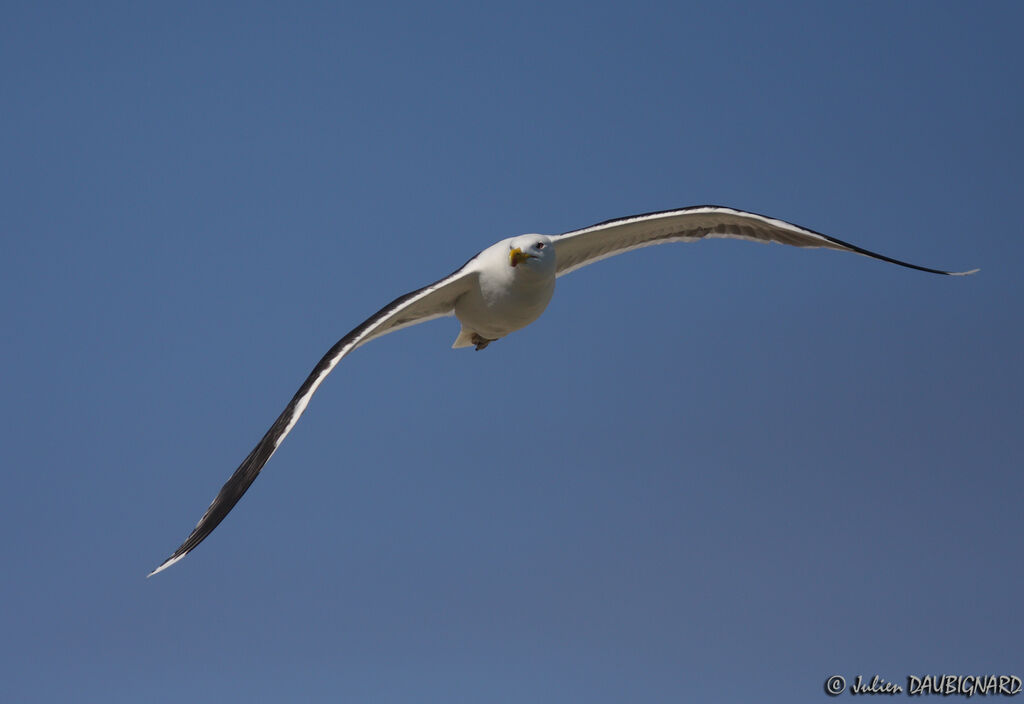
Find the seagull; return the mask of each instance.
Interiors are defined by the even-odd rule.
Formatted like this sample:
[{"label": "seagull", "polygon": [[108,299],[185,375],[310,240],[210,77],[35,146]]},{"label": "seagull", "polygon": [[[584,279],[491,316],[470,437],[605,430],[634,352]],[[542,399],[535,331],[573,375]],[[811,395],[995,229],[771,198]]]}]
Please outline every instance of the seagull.
[{"label": "seagull", "polygon": [[732,238],[764,243],[772,242],[804,248],[823,248],[851,252],[916,270],[942,275],[963,276],[979,271],[949,272],[906,263],[782,220],[722,206],[704,205],[616,218],[558,235],[528,234],[504,239],[479,252],[456,271],[430,284],[394,299],[341,338],[320,360],[276,420],[227,481],[185,541],[148,576],[159,573],[183,559],[215,529],[237,503],[301,417],[319,386],[343,358],[365,343],[406,327],[453,314],[462,325],[452,348],[474,347],[478,351],[533,322],[544,312],[553,295],[557,278],[600,260],[644,247],[674,242],[690,242],[711,238]]}]

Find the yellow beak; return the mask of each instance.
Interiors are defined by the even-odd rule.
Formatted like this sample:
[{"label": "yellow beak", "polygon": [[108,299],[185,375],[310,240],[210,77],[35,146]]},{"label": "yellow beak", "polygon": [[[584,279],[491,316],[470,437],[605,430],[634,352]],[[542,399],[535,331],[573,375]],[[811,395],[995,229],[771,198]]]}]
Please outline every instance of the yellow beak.
[{"label": "yellow beak", "polygon": [[537,255],[523,253],[521,248],[512,248],[509,253],[510,265],[513,267],[526,260],[532,258],[537,258]]}]

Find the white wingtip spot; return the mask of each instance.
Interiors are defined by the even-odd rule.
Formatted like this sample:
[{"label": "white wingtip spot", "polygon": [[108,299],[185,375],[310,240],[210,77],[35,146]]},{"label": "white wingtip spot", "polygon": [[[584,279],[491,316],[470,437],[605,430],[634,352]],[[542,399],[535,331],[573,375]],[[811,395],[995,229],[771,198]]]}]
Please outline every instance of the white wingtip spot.
[{"label": "white wingtip spot", "polygon": [[962,276],[971,275],[977,273],[981,268],[976,268],[968,271],[960,272],[950,272],[950,275],[955,276]]},{"label": "white wingtip spot", "polygon": [[168,568],[185,557],[185,554],[179,556],[172,559],[167,560],[146,576],[147,579],[160,572]]}]

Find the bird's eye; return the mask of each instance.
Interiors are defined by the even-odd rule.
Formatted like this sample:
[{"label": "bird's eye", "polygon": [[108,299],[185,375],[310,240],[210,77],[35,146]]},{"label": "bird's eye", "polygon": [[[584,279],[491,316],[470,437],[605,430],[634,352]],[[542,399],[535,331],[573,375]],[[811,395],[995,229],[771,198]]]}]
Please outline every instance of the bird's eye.
[{"label": "bird's eye", "polygon": [[546,245],[542,242],[538,242],[535,247],[539,250],[543,249],[545,246]]}]

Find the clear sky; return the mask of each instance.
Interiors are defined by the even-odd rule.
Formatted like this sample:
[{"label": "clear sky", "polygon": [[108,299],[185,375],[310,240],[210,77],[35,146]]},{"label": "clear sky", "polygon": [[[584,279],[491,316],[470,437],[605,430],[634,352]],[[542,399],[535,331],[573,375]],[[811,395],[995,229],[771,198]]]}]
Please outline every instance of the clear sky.
[{"label": "clear sky", "polygon": [[[1024,166],[1023,6],[1017,2],[547,3],[6,3],[0,28],[0,365],[0,472],[0,700],[7,702],[537,702],[822,701],[828,675],[1024,674],[1022,283]],[[201,548],[164,574],[144,577],[174,549],[327,348],[386,301],[448,273],[490,242],[522,232],[557,233],[620,215],[712,202],[767,213],[923,266],[983,270],[972,278],[937,277],[852,255],[721,240],[635,251],[560,279],[553,304],[538,322],[481,352],[448,349],[459,326],[446,318],[375,341],[341,363],[246,497]]]}]

